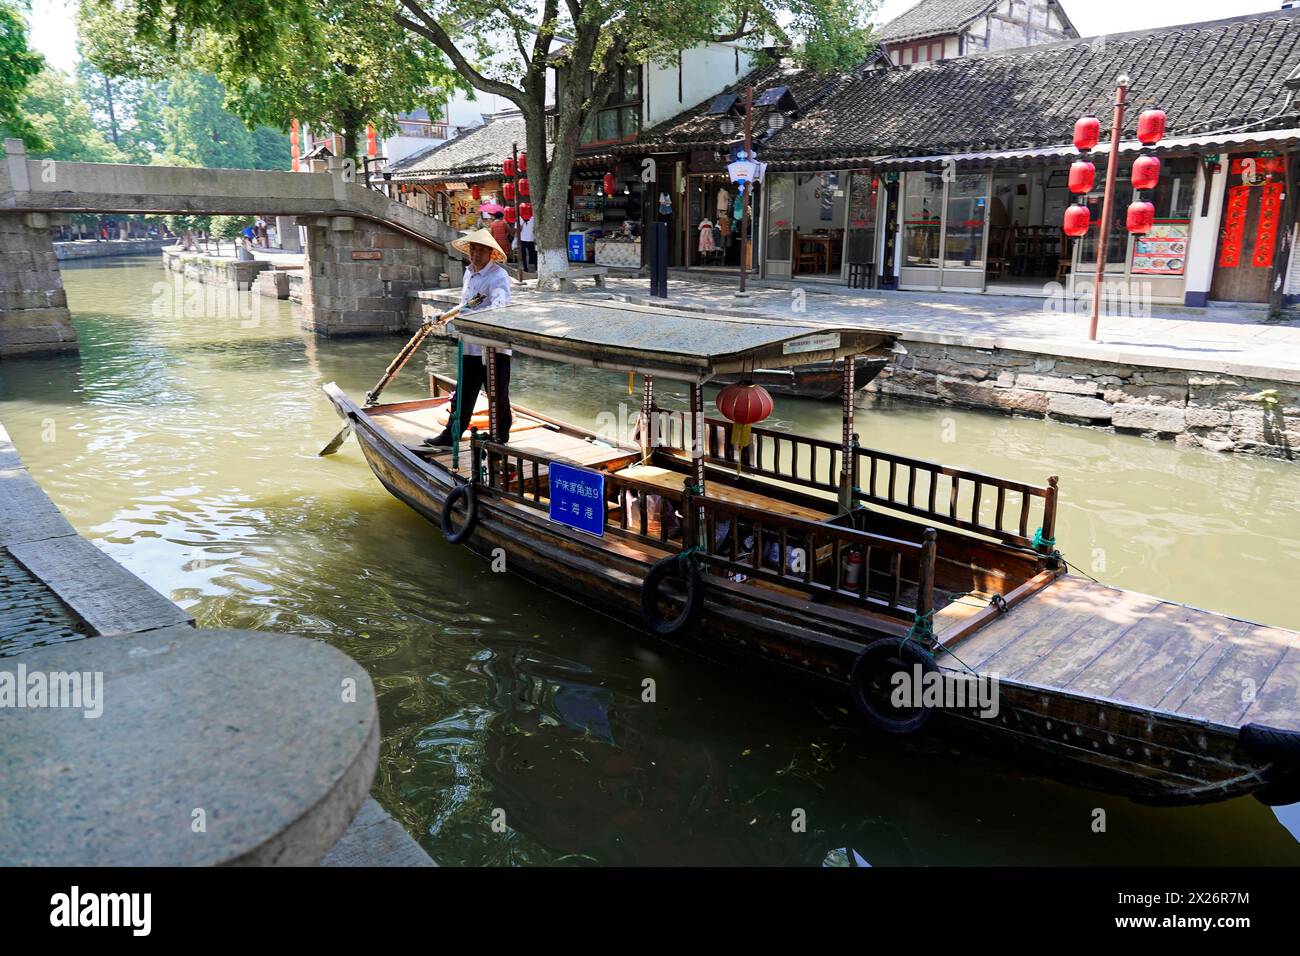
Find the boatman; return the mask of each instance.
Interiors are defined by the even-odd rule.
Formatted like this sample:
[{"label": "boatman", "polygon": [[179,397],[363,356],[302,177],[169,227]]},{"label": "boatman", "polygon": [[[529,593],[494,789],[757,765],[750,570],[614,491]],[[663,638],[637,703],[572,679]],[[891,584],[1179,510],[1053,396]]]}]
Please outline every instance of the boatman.
[{"label": "boatman", "polygon": [[[507,261],[506,254],[488,229],[480,228],[452,242],[452,248],[466,255],[469,260],[464,277],[460,301],[463,308],[475,295],[483,294],[482,304],[463,310],[467,312],[510,304],[511,298],[508,274],[501,264]],[[453,433],[458,440],[468,430],[479,394],[486,381],[486,362],[481,345],[467,344],[464,349],[464,361],[452,406],[459,400],[459,427],[454,433],[450,426],[439,435],[425,440],[424,444],[437,447],[452,447]],[[497,433],[501,444],[508,442],[512,420],[509,392],[511,349],[498,349],[496,357],[495,407],[497,416]]]}]

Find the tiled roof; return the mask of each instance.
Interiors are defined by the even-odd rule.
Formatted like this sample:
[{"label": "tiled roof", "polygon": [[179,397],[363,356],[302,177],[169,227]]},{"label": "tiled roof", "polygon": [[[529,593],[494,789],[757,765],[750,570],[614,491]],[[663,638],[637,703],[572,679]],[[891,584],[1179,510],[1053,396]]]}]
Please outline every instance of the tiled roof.
[{"label": "tiled roof", "polygon": [[1170,136],[1224,130],[1245,124],[1259,130],[1297,125],[1300,97],[1292,99],[1283,83],[1300,65],[1300,11],[1281,11],[1220,21],[1087,39],[907,67],[863,71],[774,136],[762,155],[764,159],[799,157],[865,157],[870,155],[936,153],[1069,143],[1074,120],[1083,113],[1096,113],[1108,128],[1116,76],[1126,72],[1131,79],[1125,134],[1132,138],[1141,108],[1158,105],[1168,113]]},{"label": "tiled roof", "polygon": [[[789,61],[774,61],[738,79],[723,92],[744,97],[749,86],[753,84],[756,101],[766,90],[787,86],[800,110],[805,111],[850,80],[852,74],[835,74],[819,73],[792,65]],[[638,138],[637,145],[673,146],[684,148],[712,148],[729,143],[737,138],[724,136],[718,128],[722,115],[710,115],[705,112],[714,97],[710,98],[643,132]],[[767,107],[755,107],[753,129],[755,137],[767,131],[767,116],[772,110]],[[739,129],[740,116],[735,118]]]},{"label": "tiled roof", "polygon": [[503,159],[510,154],[513,144],[518,143],[522,149],[526,142],[526,124],[522,115],[508,114],[490,117],[483,125],[469,129],[455,138],[420,151],[392,164],[391,170],[395,179],[414,179],[435,180],[439,178],[449,179],[490,172],[500,174]]},{"label": "tiled roof", "polygon": [[955,33],[977,18],[983,16],[996,6],[999,0],[920,0],[916,4],[883,26],[878,37],[881,42],[893,43]]}]

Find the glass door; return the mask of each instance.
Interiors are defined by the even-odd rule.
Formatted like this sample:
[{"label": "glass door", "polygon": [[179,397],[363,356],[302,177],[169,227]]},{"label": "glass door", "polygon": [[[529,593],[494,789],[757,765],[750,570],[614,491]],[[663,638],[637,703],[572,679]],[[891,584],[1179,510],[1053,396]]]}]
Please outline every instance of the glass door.
[{"label": "glass door", "polygon": [[958,174],[946,183],[943,231],[941,287],[945,289],[982,291],[984,286],[986,222],[991,185],[991,171]]},{"label": "glass door", "polygon": [[791,274],[791,254],[795,229],[795,176],[790,173],[774,173],[768,177],[765,184],[768,196],[765,251],[766,260],[766,275],[775,278],[789,278]]},{"label": "glass door", "polygon": [[876,205],[879,187],[878,179],[870,171],[854,171],[851,175],[845,226],[846,237],[843,272],[846,276],[849,264],[867,264],[869,273],[875,271],[876,251]]}]

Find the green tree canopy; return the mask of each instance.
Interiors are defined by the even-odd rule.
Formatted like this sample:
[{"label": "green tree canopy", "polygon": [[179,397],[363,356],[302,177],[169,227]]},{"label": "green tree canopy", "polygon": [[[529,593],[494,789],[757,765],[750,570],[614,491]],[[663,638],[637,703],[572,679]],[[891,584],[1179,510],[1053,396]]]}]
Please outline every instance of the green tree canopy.
[{"label": "green tree canopy", "polygon": [[40,149],[49,146],[25,116],[21,108],[24,94],[32,80],[40,73],[44,65],[43,57],[29,48],[27,40],[27,29],[19,8],[8,0],[0,0],[0,134],[22,138],[30,149]]},{"label": "green tree canopy", "polygon": [[77,162],[126,162],[127,158],[96,125],[88,106],[81,96],[76,84],[60,71],[47,68],[36,77],[28,88],[22,102],[22,109],[28,122],[42,141],[42,146],[32,151],[34,157]]}]

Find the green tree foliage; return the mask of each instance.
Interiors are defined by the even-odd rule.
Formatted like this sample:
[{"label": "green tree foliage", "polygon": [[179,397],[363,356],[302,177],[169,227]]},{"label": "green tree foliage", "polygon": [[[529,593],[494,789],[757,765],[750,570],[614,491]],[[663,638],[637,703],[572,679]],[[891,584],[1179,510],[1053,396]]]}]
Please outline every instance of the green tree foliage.
[{"label": "green tree foliage", "polygon": [[83,56],[77,67],[77,86],[96,123],[110,142],[124,154],[129,162],[147,164],[162,151],[165,138],[162,111],[166,95],[166,84],[158,80],[110,77]]},{"label": "green tree foliage", "polygon": [[26,25],[18,8],[8,0],[0,0],[0,134],[21,138],[30,149],[41,149],[48,146],[21,110],[24,93],[31,82],[43,69],[44,59],[28,47]]},{"label": "green tree foliage", "polygon": [[171,80],[167,87],[162,116],[163,147],[160,162],[166,165],[199,166],[214,168],[287,168],[291,159],[287,134],[272,130],[250,131],[242,121],[224,108],[226,94],[223,85],[211,75],[199,73],[185,73]]},{"label": "green tree foliage", "polygon": [[[383,136],[396,130],[396,115],[420,106],[436,111],[454,88],[468,88],[433,44],[400,26],[383,3],[356,3],[351,0],[311,0],[310,9],[294,0],[281,6],[267,6],[260,0],[240,4],[237,12],[222,4],[222,15],[209,24],[186,23],[178,6],[141,0],[86,0],[81,12],[88,55],[107,73],[118,75],[156,74],[165,64],[195,64],[217,76],[229,90],[224,105],[248,124],[287,128],[293,119],[334,130],[344,137],[346,150],[355,157],[365,126],[372,125]],[[264,26],[266,33],[253,45],[245,34],[244,16]]]},{"label": "green tree foliage", "polygon": [[27,120],[42,141],[43,147],[31,151],[34,157],[77,162],[124,162],[128,159],[97,127],[87,104],[81,97],[76,85],[62,72],[47,67],[31,82],[23,98],[22,108]]}]

